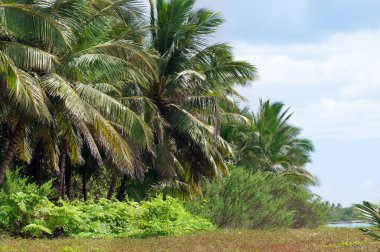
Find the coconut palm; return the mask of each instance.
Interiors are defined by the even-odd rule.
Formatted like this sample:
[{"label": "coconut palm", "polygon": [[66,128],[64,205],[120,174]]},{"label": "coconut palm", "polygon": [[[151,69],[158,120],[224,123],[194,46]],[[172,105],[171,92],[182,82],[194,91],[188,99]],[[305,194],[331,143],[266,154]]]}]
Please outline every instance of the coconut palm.
[{"label": "coconut palm", "polygon": [[250,169],[271,172],[285,176],[298,183],[315,183],[316,179],[305,169],[306,164],[311,163],[310,154],[314,149],[313,145],[308,139],[300,138],[301,129],[288,124],[291,114],[288,113],[289,109],[284,109],[284,104],[277,102],[272,103],[269,101],[260,101],[259,111],[255,114],[249,115],[247,111],[243,111],[247,116],[251,118],[252,123],[243,125],[234,123],[223,126],[223,135],[235,148],[238,166],[242,166]]},{"label": "coconut palm", "polygon": [[[100,162],[100,149],[122,173],[132,176],[143,177],[143,170],[138,170],[139,166],[134,165],[134,152],[130,147],[135,144],[138,148],[145,149],[151,146],[151,131],[134,111],[120,102],[120,89],[132,83],[143,83],[149,80],[145,77],[153,74],[154,67],[149,54],[143,51],[139,46],[132,42],[124,40],[110,40],[110,32],[108,28],[110,21],[116,21],[130,11],[130,5],[121,5],[119,0],[117,5],[113,4],[105,7],[92,15],[79,26],[77,32],[79,39],[75,48],[62,56],[62,63],[57,75],[47,77],[45,83],[49,94],[54,97],[58,97],[65,106],[61,113],[70,114],[68,123],[80,134],[93,156]],[[76,165],[80,164],[80,159],[76,159],[74,154],[69,157]],[[74,150],[80,150],[80,146],[75,145],[75,141],[71,141]],[[72,93],[70,86],[74,88],[72,97],[66,96],[66,92]],[[60,174],[64,173],[64,167],[59,166]],[[83,17],[79,14],[76,23],[80,22]],[[80,151],[73,151],[67,150],[68,153],[77,153]],[[57,86],[62,86],[63,90],[56,90]],[[86,111],[85,116],[77,112]],[[70,139],[64,139],[64,143],[69,143]],[[63,136],[69,136],[65,129]],[[66,191],[61,187],[61,195]],[[74,135],[73,139],[77,139]]]},{"label": "coconut palm", "polygon": [[[72,34],[70,29],[60,22],[56,21],[41,11],[41,8],[34,5],[21,3],[21,1],[8,1],[0,4],[0,11],[1,19],[0,28],[1,32],[0,43],[0,66],[2,91],[1,98],[1,120],[4,131],[2,137],[2,159],[0,165],[0,184],[3,182],[6,169],[10,163],[22,138],[28,130],[27,127],[28,122],[38,122],[44,124],[52,123],[52,116],[48,108],[46,96],[42,89],[41,83],[38,75],[50,72],[53,64],[56,60],[55,55],[49,52],[48,47],[53,44],[59,45],[60,48],[69,48],[72,41]],[[42,42],[39,47],[34,46],[37,41]],[[24,156],[23,159],[28,159],[28,156]]]},{"label": "coconut palm", "polygon": [[148,45],[158,53],[157,63],[158,69],[154,79],[146,85],[139,85],[138,89],[130,90],[124,93],[126,98],[135,97],[144,98],[150,109],[146,109],[144,117],[154,131],[154,152],[146,153],[146,165],[157,173],[164,181],[177,180],[191,184],[196,188],[202,177],[216,177],[227,173],[225,158],[233,155],[229,144],[219,136],[219,128],[222,119],[227,117],[219,105],[221,101],[227,100],[236,93],[233,88],[235,84],[244,84],[256,78],[256,69],[250,63],[234,60],[229,46],[224,44],[209,44],[206,38],[213,34],[223,21],[219,14],[206,9],[194,9],[195,0],[158,0],[155,4],[150,0],[151,8],[150,42]]},{"label": "coconut palm", "polygon": [[[56,40],[46,43],[47,39],[42,39],[36,35],[32,40],[34,47],[29,49],[29,54],[20,54],[20,50],[15,50],[17,66],[27,68],[38,82],[41,97],[38,101],[45,106],[40,109],[50,116],[48,123],[40,124],[35,119],[30,120],[30,125],[39,131],[44,130],[36,142],[44,144],[47,155],[56,171],[60,174],[61,197],[64,191],[64,183],[65,165],[68,158],[75,166],[84,162],[81,153],[82,145],[87,146],[94,157],[101,163],[103,154],[119,169],[131,175],[136,175],[133,165],[134,156],[127,139],[140,148],[149,148],[151,141],[151,131],[135,112],[117,100],[118,88],[126,83],[147,81],[146,76],[151,76],[146,71],[152,72],[154,67],[150,59],[150,55],[142,50],[134,43],[123,40],[110,40],[109,29],[105,29],[102,34],[98,32],[112,21],[131,12],[131,8],[125,9],[130,5],[122,5],[120,1],[62,1],[58,0],[34,4],[11,4],[22,10],[27,10],[37,17],[43,16],[48,24],[52,23],[66,32],[59,30],[63,41],[60,45]],[[9,147],[15,146],[22,139],[25,146],[29,147],[34,143],[28,143],[28,137],[24,127],[19,131],[25,133],[17,135],[19,122],[15,128]],[[16,27],[23,27],[14,15],[10,15],[12,19],[8,19],[6,23]],[[8,152],[4,152],[3,171],[7,167],[12,157]],[[30,161],[31,153],[31,148],[24,148],[24,156],[30,157],[24,161]],[[47,44],[45,55],[41,48],[36,48],[38,44]],[[33,84],[27,83],[28,88],[35,88]],[[25,18],[35,20],[34,16]],[[25,40],[32,37],[25,35]],[[75,43],[68,43],[75,39]],[[43,98],[46,103],[40,102]],[[25,115],[21,116],[25,121]],[[29,105],[24,106],[30,109]]]}]

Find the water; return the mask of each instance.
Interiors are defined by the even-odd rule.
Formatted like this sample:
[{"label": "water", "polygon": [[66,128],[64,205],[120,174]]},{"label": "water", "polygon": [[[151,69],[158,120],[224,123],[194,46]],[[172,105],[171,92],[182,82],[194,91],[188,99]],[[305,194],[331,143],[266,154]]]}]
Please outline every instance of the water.
[{"label": "water", "polygon": [[360,228],[372,226],[368,223],[364,222],[358,222],[356,223],[331,223],[327,225],[328,227],[343,228]]}]

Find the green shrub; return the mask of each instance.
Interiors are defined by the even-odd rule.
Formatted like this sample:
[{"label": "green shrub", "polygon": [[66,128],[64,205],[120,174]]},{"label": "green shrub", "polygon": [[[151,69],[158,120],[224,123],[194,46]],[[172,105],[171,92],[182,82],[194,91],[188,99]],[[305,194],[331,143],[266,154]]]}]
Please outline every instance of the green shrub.
[{"label": "green shrub", "polygon": [[55,208],[46,219],[46,226],[51,230],[61,230],[63,234],[68,236],[89,237],[139,237],[156,236],[175,235],[188,232],[213,229],[213,225],[209,221],[191,214],[185,210],[181,201],[169,197],[164,202],[160,197],[138,203],[132,201],[122,202],[102,199],[97,202],[80,202],[72,203],[62,202],[62,206]]},{"label": "green shrub", "polygon": [[284,188],[283,181],[278,181],[278,177],[273,177],[269,180],[269,176],[260,172],[256,173],[251,173],[242,169],[238,168],[232,170],[230,176],[222,178],[220,181],[215,181],[207,182],[204,186],[204,199],[194,201],[188,204],[188,209],[194,213],[209,219],[219,227],[240,228],[258,228],[287,227],[291,225],[293,217],[293,213],[285,209],[287,200],[279,195],[275,196],[271,193],[275,188],[280,191]]},{"label": "green shrub", "polygon": [[287,209],[294,213],[294,218],[290,228],[315,228],[322,225],[327,224],[328,207],[321,201],[320,197],[316,196],[309,191],[302,187],[294,187],[291,195],[288,199],[287,205]]},{"label": "green shrub", "polygon": [[[13,172],[8,170],[6,174],[5,182],[2,185],[0,192],[0,229],[7,233],[20,234],[26,232],[36,233],[36,229],[38,220],[44,217],[45,212],[40,210],[47,208],[50,208],[54,205],[47,199],[51,186],[51,181],[39,187],[34,184],[28,184],[26,178],[20,178],[17,170]],[[27,226],[35,222],[36,224],[28,227]]]},{"label": "green shrub", "polygon": [[318,226],[323,220],[322,204],[317,199],[313,199],[313,195],[306,189],[300,186],[296,186],[283,177],[267,173],[259,172],[254,173],[240,168],[232,168],[229,176],[225,177],[218,181],[209,181],[204,184],[204,198],[196,200],[187,204],[187,208],[193,213],[201,216],[211,221],[219,227],[238,228],[258,228],[262,229],[280,227],[294,227],[294,228]]},{"label": "green shrub", "polygon": [[132,201],[121,202],[102,199],[96,202],[60,202],[58,207],[46,199],[52,183],[39,187],[34,184],[27,184],[25,179],[20,179],[17,173],[8,172],[6,180],[0,191],[0,227],[8,233],[17,235],[21,234],[36,237],[51,235],[58,236],[89,237],[93,238],[102,237],[112,238],[123,237],[139,237],[173,235],[196,231],[214,229],[213,225],[205,219],[195,216],[187,211],[180,200],[169,197],[165,201],[160,197],[150,199],[139,203]]}]

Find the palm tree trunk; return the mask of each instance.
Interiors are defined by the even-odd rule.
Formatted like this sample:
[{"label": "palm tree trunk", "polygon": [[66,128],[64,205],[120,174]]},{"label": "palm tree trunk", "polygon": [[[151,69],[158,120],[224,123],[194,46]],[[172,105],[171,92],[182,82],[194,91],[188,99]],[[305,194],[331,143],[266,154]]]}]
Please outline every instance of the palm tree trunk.
[{"label": "palm tree trunk", "polygon": [[30,166],[31,175],[33,176],[35,180],[38,185],[42,185],[43,183],[43,171],[42,164],[44,156],[44,149],[43,142],[40,138],[37,142],[36,148],[35,148],[32,160],[29,166]]},{"label": "palm tree trunk", "polygon": [[111,180],[107,196],[107,199],[111,199],[114,193],[115,188],[117,180],[117,172],[113,171],[112,174]]},{"label": "palm tree trunk", "polygon": [[87,185],[88,181],[87,180],[87,175],[85,172],[82,176],[82,188],[83,200],[86,201],[88,200],[87,195],[88,190]]},{"label": "palm tree trunk", "polygon": [[15,153],[17,144],[21,138],[23,134],[25,126],[24,121],[23,123],[20,119],[17,124],[15,128],[11,137],[10,137],[8,145],[6,149],[3,154],[3,158],[0,164],[0,185],[4,182],[6,170],[10,164]]},{"label": "palm tree trunk", "polygon": [[62,146],[60,159],[59,164],[59,195],[63,200],[65,196],[65,171],[66,167],[67,149],[66,143],[67,142],[63,141]]},{"label": "palm tree trunk", "polygon": [[66,195],[69,200],[72,200],[71,186],[72,178],[72,166],[70,165],[68,165],[65,173],[65,179],[66,191]]},{"label": "palm tree trunk", "polygon": [[72,198],[74,199],[78,198],[78,183],[79,183],[75,176],[72,179]]},{"label": "palm tree trunk", "polygon": [[11,128],[9,124],[8,123],[4,123],[2,126],[3,133],[2,135],[3,139],[2,146],[2,150],[5,151],[8,147],[10,139],[11,132]]},{"label": "palm tree trunk", "polygon": [[127,179],[127,175],[124,175],[121,182],[118,192],[117,197],[116,197],[119,201],[123,201],[125,198],[125,190]]}]

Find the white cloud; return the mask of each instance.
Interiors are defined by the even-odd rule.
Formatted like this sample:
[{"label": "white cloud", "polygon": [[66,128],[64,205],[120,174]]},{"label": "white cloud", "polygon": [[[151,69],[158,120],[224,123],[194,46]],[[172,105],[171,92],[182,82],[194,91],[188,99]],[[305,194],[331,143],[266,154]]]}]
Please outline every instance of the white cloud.
[{"label": "white cloud", "polygon": [[341,86],[363,84],[368,83],[379,86],[380,80],[380,61],[380,31],[366,31],[349,34],[338,34],[330,37],[324,41],[317,43],[289,45],[280,46],[276,45],[261,45],[251,44],[244,42],[236,42],[234,45],[237,57],[243,59],[250,61],[258,66],[262,77],[262,83],[266,85],[312,85],[331,84]]},{"label": "white cloud", "polygon": [[343,100],[323,99],[316,103],[311,103],[304,108],[300,108],[295,114],[293,120],[294,124],[303,126],[305,135],[312,137],[344,139],[355,139],[380,138],[380,100],[374,100],[363,99],[353,100]]},{"label": "white cloud", "polygon": [[[280,86],[287,87],[295,92],[301,87],[310,87],[317,92],[307,100],[311,101],[301,107],[292,108],[296,112],[294,122],[303,127],[307,136],[317,137],[362,139],[374,137],[380,138],[380,34],[380,30],[374,31],[362,31],[345,34],[337,34],[317,43],[290,45],[269,45],[251,44],[244,42],[238,42],[234,43],[237,58],[247,60],[258,66],[261,78],[258,84],[273,88]],[[325,90],[329,90],[328,95]]]}]

